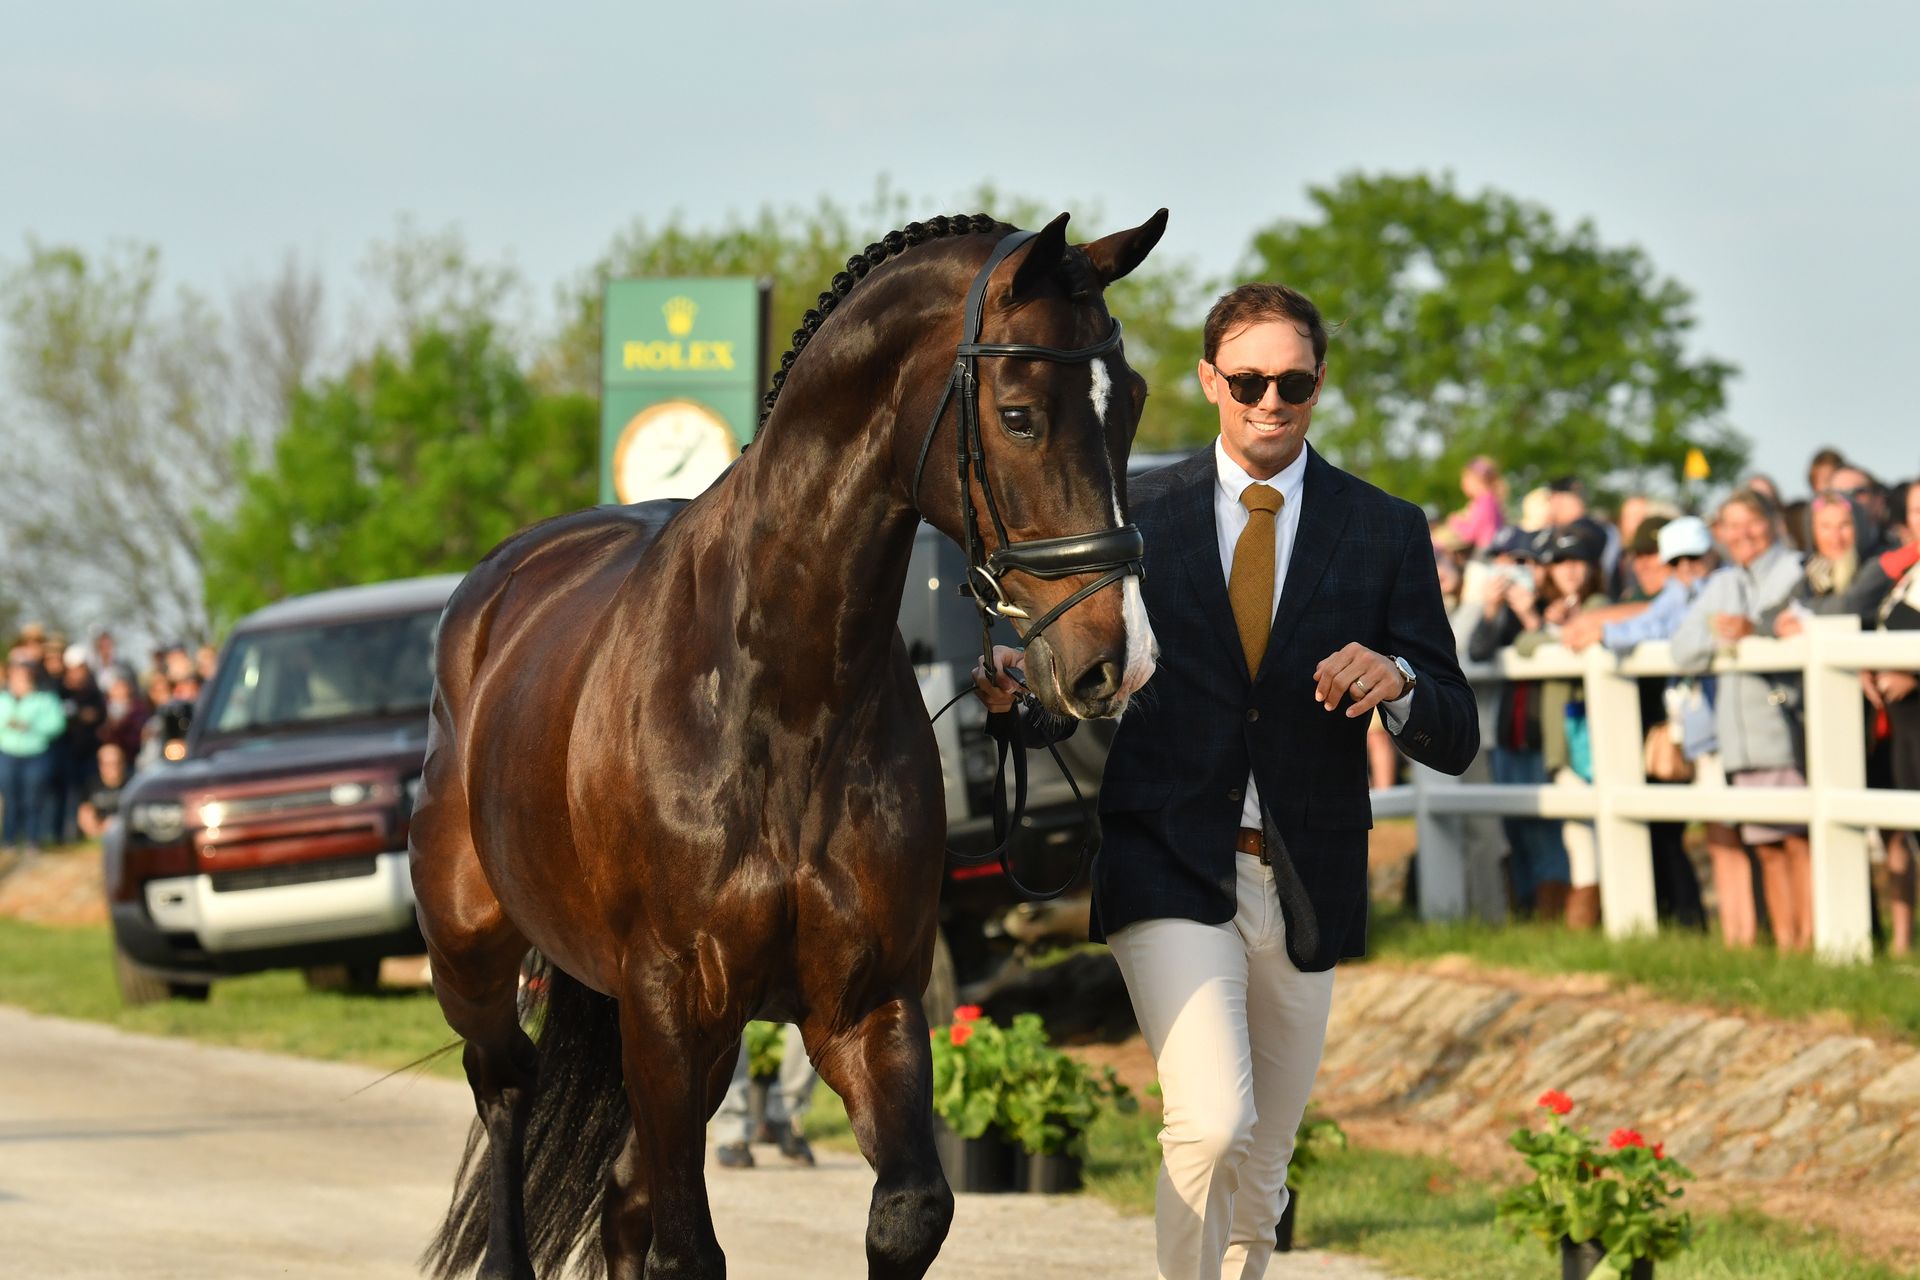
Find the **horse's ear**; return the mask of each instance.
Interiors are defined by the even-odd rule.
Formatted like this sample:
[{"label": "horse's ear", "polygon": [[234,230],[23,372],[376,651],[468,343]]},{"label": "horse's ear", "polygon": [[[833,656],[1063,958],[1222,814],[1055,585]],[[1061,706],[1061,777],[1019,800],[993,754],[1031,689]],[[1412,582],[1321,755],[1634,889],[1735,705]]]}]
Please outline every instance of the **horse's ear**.
[{"label": "horse's ear", "polygon": [[1142,262],[1162,237],[1168,221],[1168,209],[1162,208],[1137,228],[1113,233],[1083,247],[1104,287],[1128,275]]},{"label": "horse's ear", "polygon": [[1032,298],[1041,292],[1047,283],[1054,279],[1066,251],[1066,227],[1070,215],[1063,212],[1043,228],[1026,246],[1025,255],[1009,287],[1008,296],[1010,301],[1020,301]]}]

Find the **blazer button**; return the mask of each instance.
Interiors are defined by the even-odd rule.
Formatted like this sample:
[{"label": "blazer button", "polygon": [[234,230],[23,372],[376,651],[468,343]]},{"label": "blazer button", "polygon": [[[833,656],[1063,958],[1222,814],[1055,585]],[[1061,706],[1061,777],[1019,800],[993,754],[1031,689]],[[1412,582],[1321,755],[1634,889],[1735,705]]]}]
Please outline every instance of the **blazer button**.
[{"label": "blazer button", "polygon": [[1256,722],[1259,718],[1259,712],[1257,708],[1250,708],[1246,711],[1245,718],[1247,722]]},{"label": "blazer button", "polygon": [[1232,802],[1240,802],[1243,797],[1243,791],[1239,788],[1233,788],[1227,794],[1227,798]]}]

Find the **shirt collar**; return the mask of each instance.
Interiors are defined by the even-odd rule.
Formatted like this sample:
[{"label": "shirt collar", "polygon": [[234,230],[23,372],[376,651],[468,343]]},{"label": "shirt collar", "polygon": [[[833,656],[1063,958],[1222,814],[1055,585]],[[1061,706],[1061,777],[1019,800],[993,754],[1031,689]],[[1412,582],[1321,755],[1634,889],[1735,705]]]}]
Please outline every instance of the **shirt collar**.
[{"label": "shirt collar", "polygon": [[1293,461],[1267,481],[1257,481],[1246,473],[1225,451],[1223,441],[1217,437],[1214,448],[1218,486],[1229,502],[1238,504],[1246,487],[1254,483],[1265,483],[1281,492],[1286,508],[1292,508],[1299,500],[1303,491],[1305,470],[1308,448],[1304,443]]}]

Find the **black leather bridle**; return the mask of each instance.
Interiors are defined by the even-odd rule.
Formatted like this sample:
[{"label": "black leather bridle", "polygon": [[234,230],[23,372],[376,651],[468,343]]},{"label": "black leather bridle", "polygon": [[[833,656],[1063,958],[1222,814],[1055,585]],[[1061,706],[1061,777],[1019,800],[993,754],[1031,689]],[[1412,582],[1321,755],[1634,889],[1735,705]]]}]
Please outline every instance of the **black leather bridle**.
[{"label": "black leather bridle", "polygon": [[[923,440],[914,471],[912,497],[916,504],[934,437],[956,396],[960,405],[956,458],[968,569],[962,591],[974,600],[981,624],[983,665],[991,673],[993,619],[1005,618],[1028,644],[1073,606],[1129,576],[1144,578],[1144,537],[1134,523],[1088,533],[1013,543],[1003,522],[988,475],[978,412],[978,359],[983,356],[1034,359],[1066,364],[1088,363],[1119,348],[1123,329],[1116,318],[1107,337],[1090,347],[1067,350],[1031,344],[979,342],[988,279],[999,264],[1039,233],[1019,230],[1000,240],[971,284],[963,310],[963,330],[953,370]],[[1098,845],[1098,823],[1070,770],[1050,743],[1048,748],[1084,814],[1088,833],[1075,874],[1056,891],[1030,890],[1014,873],[1009,854],[1026,807],[1027,769],[1014,711],[989,715],[987,730],[999,746],[992,807],[996,848],[980,855],[947,850],[950,860],[965,865],[997,861],[1017,894],[1033,902],[1059,897],[1081,877]],[[1092,572],[1101,575],[1073,592],[1036,620],[1009,597],[1001,580],[1011,572],[1049,580]],[[971,493],[977,481],[998,545],[986,552]],[[1009,753],[1014,760],[1013,810],[1008,811],[1005,776]],[[1042,710],[1033,694],[1024,690],[1020,696],[1032,710]],[[968,688],[934,715],[934,719],[974,690]],[[1032,623],[1022,633],[1019,622]]]},{"label": "black leather bridle", "polygon": [[[1056,363],[1088,363],[1120,347],[1123,327],[1116,318],[1107,337],[1090,347],[1070,350],[1021,343],[984,343],[979,341],[987,285],[994,268],[1039,233],[1019,230],[1000,240],[970,286],[964,308],[964,325],[953,371],[923,439],[915,469],[912,495],[916,503],[932,443],[950,404],[958,397],[960,408],[956,460],[968,565],[966,591],[979,609],[983,638],[982,655],[991,670],[991,630],[994,617],[1007,618],[1028,644],[1071,607],[1128,576],[1144,577],[1144,539],[1137,526],[1130,523],[1086,534],[1012,542],[1002,519],[987,472],[979,419],[977,361],[981,356],[1044,360]],[[1091,572],[1102,575],[1064,598],[1037,621],[1007,595],[1001,579],[1016,572],[1047,580]],[[977,480],[998,545],[986,553],[970,489]],[[1032,622],[1020,633],[1019,621]]]}]

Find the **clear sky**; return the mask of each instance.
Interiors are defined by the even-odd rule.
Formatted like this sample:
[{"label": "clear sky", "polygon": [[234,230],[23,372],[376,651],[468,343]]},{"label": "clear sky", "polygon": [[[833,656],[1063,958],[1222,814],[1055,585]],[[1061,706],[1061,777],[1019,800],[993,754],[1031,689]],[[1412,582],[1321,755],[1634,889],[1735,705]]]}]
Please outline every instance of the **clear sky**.
[{"label": "clear sky", "polygon": [[1494,186],[1596,224],[1607,242],[1635,242],[1698,295],[1697,349],[1737,363],[1730,418],[1756,443],[1756,464],[1798,488],[1811,450],[1832,442],[1892,479],[1920,472],[1912,387],[1920,261],[1920,6],[1895,4],[1495,3],[934,4],[677,4],[213,3],[54,5],[0,0],[0,262],[17,256],[27,234],[93,249],[124,236],[160,245],[171,278],[217,295],[296,248],[321,264],[340,299],[366,246],[408,215],[427,228],[457,223],[482,252],[509,255],[543,292],[588,264],[634,216],[704,220],[829,196],[858,206],[881,178],[943,206],[979,183],[1132,222],[1164,203],[1174,216],[1162,249],[1212,273],[1230,272],[1256,226],[1305,212],[1304,187],[1352,169],[1450,171],[1466,189]]}]

